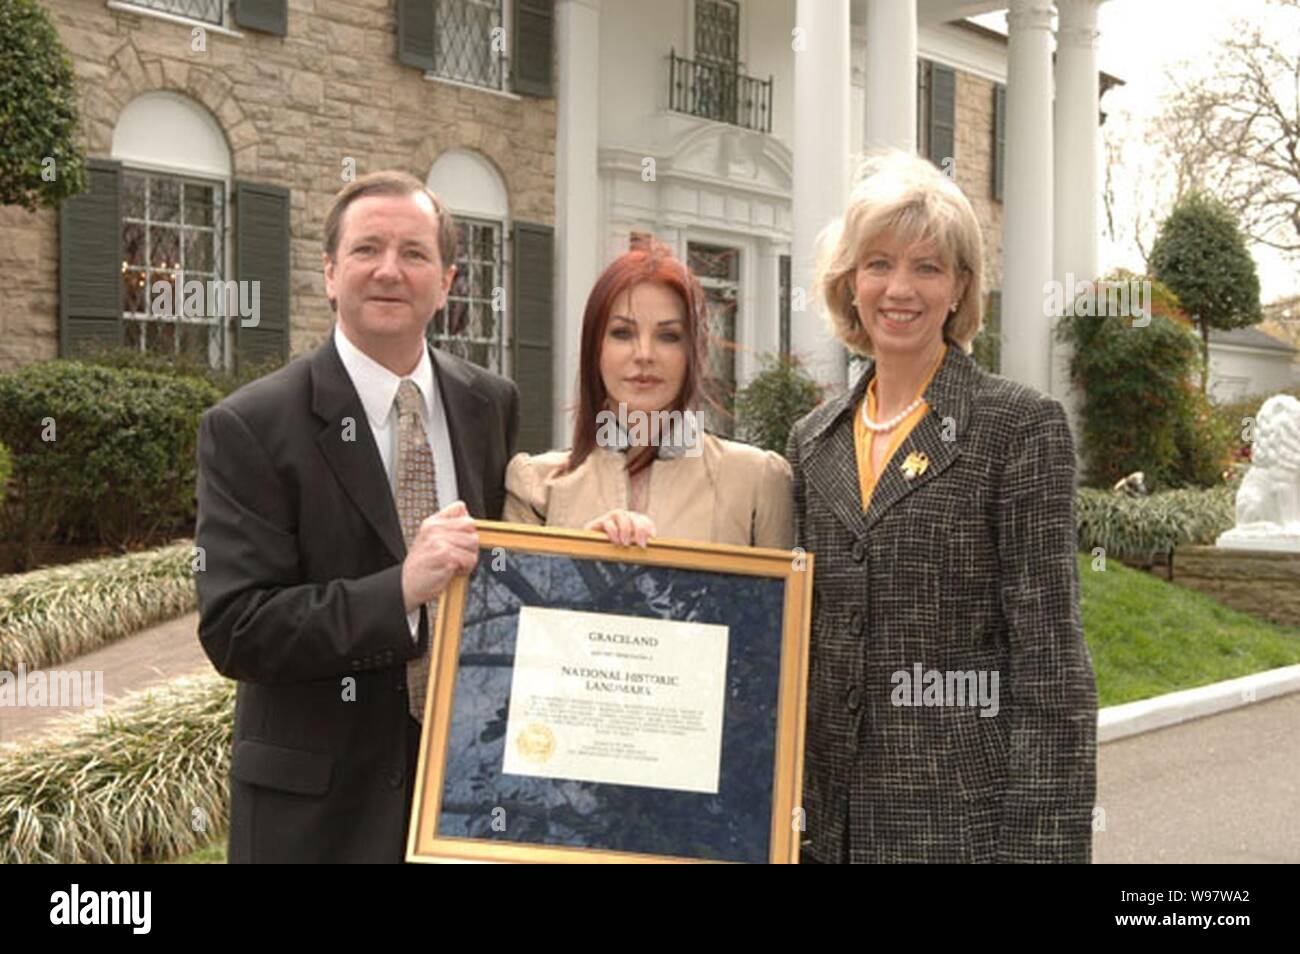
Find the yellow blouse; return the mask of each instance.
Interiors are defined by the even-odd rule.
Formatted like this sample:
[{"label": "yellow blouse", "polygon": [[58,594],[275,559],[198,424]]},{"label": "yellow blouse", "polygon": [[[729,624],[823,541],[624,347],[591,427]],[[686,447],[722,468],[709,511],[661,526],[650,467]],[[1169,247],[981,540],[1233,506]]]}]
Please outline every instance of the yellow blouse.
[{"label": "yellow blouse", "polygon": [[[876,434],[867,428],[863,420],[863,405],[869,417],[876,421],[876,389],[877,379],[873,377],[862,400],[855,410],[854,423],[855,450],[864,512],[869,509],[871,498],[879,475],[873,472],[871,464],[873,445]],[[928,402],[922,400],[916,409],[887,436],[889,444],[881,466],[882,473],[897,449],[928,411]],[[933,379],[946,354],[947,345],[944,344],[929,374],[919,390],[923,394]]]}]

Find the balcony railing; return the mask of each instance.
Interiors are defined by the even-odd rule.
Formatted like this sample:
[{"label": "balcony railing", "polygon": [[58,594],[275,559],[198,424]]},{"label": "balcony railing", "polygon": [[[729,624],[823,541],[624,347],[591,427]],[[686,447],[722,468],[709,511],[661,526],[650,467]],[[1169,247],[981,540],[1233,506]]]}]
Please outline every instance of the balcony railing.
[{"label": "balcony railing", "polygon": [[147,9],[186,17],[191,19],[210,23],[220,26],[223,22],[223,12],[224,0],[123,0],[126,4]]},{"label": "balcony railing", "polygon": [[762,81],[742,74],[725,66],[679,58],[672,49],[669,56],[670,74],[670,109],[677,111],[766,133],[771,133],[773,80]]}]

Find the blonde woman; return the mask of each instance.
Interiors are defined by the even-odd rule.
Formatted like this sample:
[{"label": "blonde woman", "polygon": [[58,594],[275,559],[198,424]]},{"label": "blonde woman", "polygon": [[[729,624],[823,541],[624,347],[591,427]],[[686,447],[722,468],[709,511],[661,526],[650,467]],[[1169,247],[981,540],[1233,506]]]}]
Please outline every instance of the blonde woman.
[{"label": "blonde woman", "polygon": [[981,324],[981,230],[970,204],[958,187],[924,159],[895,155],[876,160],[853,191],[846,214],[823,234],[817,280],[834,332],[850,350],[868,359],[857,385],[797,422],[785,454],[793,466],[797,539],[816,559],[804,798],[807,820],[803,857],[813,862],[1087,862],[1090,856],[1095,774],[1096,687],[1080,616],[1073,510],[1076,461],[1066,414],[1054,399],[979,369],[968,353]]}]

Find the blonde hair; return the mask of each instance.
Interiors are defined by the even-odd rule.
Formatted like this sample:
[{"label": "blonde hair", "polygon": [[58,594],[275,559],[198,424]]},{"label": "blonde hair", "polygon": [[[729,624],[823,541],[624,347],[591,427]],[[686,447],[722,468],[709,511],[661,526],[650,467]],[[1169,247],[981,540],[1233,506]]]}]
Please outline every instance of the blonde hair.
[{"label": "blonde hair", "polygon": [[956,312],[949,315],[943,329],[944,339],[968,352],[981,327],[983,244],[979,222],[969,201],[957,185],[929,161],[899,151],[870,156],[861,167],[844,216],[828,225],[817,238],[816,290],[824,304],[833,334],[857,355],[873,355],[873,345],[852,301],[855,272],[870,244],[886,233],[907,243],[933,242],[942,260],[967,282]]}]

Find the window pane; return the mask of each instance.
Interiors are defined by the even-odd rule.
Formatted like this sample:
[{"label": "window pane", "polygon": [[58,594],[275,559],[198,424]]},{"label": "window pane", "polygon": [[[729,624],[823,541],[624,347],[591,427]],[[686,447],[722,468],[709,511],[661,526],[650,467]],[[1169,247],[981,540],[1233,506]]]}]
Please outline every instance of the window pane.
[{"label": "window pane", "polygon": [[124,344],[127,348],[137,351],[141,349],[141,343],[143,339],[143,326],[142,322],[134,320],[128,320],[123,322],[124,332]]},{"label": "window pane", "polygon": [[193,323],[182,323],[178,328],[180,336],[180,353],[205,364],[208,360],[209,338],[210,327],[206,325]]},{"label": "window pane", "polygon": [[143,266],[145,262],[145,225],[135,223],[128,223],[123,226],[123,254],[124,266]]},{"label": "window pane", "polygon": [[155,222],[177,222],[179,218],[180,184],[177,180],[158,177],[150,177],[149,198],[149,219]]},{"label": "window pane", "polygon": [[210,186],[187,182],[184,186],[184,220],[186,225],[209,226],[214,225],[214,188]]},{"label": "window pane", "polygon": [[213,245],[214,237],[212,232],[185,230],[185,251],[184,266],[187,273],[194,271],[212,272],[213,268]]},{"label": "window pane", "polygon": [[125,218],[143,219],[145,215],[146,178],[142,175],[126,173],[123,177],[122,214]]},{"label": "window pane", "polygon": [[174,355],[176,351],[176,324],[171,321],[147,321],[142,323],[145,328],[146,350],[154,354]]},{"label": "window pane", "polygon": [[148,301],[145,272],[139,269],[123,270],[123,311],[130,313],[142,313],[148,310]]},{"label": "window pane", "polygon": [[171,269],[180,267],[179,230],[174,228],[155,227],[151,229],[150,265],[156,268]]}]

